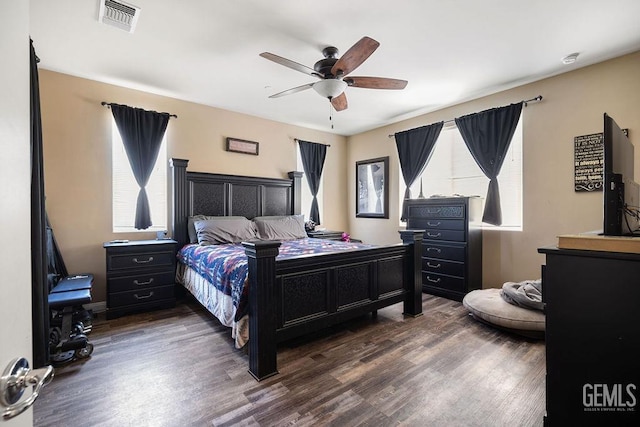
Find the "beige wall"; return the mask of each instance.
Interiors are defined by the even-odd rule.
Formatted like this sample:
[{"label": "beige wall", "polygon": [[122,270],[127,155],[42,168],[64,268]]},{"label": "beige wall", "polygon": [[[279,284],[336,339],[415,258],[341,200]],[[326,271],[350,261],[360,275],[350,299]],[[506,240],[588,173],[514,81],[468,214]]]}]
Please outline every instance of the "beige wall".
[{"label": "beige wall", "polygon": [[[101,105],[101,101],[114,102],[159,111],[166,111],[177,115],[178,119],[171,119],[167,130],[168,156],[189,159],[189,170],[196,171],[283,178],[288,171],[296,170],[295,138],[329,144],[324,172],[324,193],[332,202],[324,204],[323,226],[333,229],[345,229],[347,225],[346,210],[347,194],[343,187],[346,180],[346,160],[347,146],[345,137],[275,122],[219,109],[101,83],[45,70],[40,70],[40,82],[43,126],[46,204],[49,217],[66,264],[70,273],[90,272],[95,275],[94,301],[105,301],[105,259],[103,242],[115,239],[141,239],[156,238],[153,233],[112,234],[111,213],[111,111]],[[260,156],[255,156],[228,152],[224,150],[226,136],[260,142]]]},{"label": "beige wall", "polygon": [[349,184],[349,227],[351,235],[375,243],[390,243],[398,241],[399,166],[395,142],[386,135],[413,128],[542,95],[545,99],[523,109],[524,207],[524,230],[520,232],[485,230],[483,234],[483,287],[500,287],[503,282],[538,278],[544,258],[536,252],[539,247],[556,245],[556,235],[602,229],[602,193],[576,193],[573,188],[573,137],[603,131],[603,112],[610,114],[621,127],[629,129],[631,140],[635,146],[636,182],[640,178],[640,51],[633,54],[584,68],[381,128],[349,138],[348,183],[355,182],[355,161],[377,157],[390,156],[390,220],[355,218],[355,187]]},{"label": "beige wall", "polygon": [[[602,227],[602,193],[575,193],[573,189],[573,137],[602,131],[602,114],[607,111],[622,127],[630,129],[630,138],[637,146],[640,118],[640,52],[622,57],[347,138],[209,107],[42,70],[40,76],[44,136],[47,209],[65,260],[71,272],[93,272],[96,276],[95,301],[105,300],[103,242],[117,238],[154,238],[152,234],[116,235],[111,232],[111,191],[110,158],[111,112],[99,103],[108,101],[177,114],[180,118],[171,120],[168,129],[169,156],[190,159],[189,170],[247,175],[282,177],[297,166],[293,138],[331,144],[325,165],[324,180],[325,208],[323,225],[330,229],[345,230],[366,242],[383,244],[399,242],[398,229],[399,170],[394,140],[387,138],[388,134],[542,95],[544,100],[524,108],[524,232],[484,231],[484,287],[498,287],[505,282],[539,277],[543,257],[537,253],[537,247],[555,245],[557,235],[598,229]],[[355,161],[384,156],[390,156],[390,219],[355,219]],[[259,157],[225,152],[224,141],[227,136],[261,142]],[[640,156],[637,148],[636,165]]]}]

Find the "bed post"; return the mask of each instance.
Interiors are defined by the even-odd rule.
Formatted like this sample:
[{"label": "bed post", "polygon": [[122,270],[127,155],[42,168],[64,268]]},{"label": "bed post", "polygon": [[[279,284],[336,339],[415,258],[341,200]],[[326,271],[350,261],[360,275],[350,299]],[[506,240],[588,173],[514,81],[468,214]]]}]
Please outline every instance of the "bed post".
[{"label": "bed post", "polygon": [[409,246],[409,255],[410,261],[407,269],[405,280],[409,283],[409,287],[412,291],[408,293],[404,301],[404,314],[410,316],[417,317],[422,315],[422,243],[424,230],[399,230],[404,246]]},{"label": "bed post", "polygon": [[170,166],[172,169],[172,177],[171,181],[173,186],[171,205],[171,237],[178,242],[178,249],[188,242],[187,229],[188,206],[187,197],[188,196],[187,175],[186,169],[188,164],[188,160],[175,158],[170,158]]},{"label": "bed post", "polygon": [[249,296],[249,371],[256,380],[260,381],[278,373],[277,368],[277,349],[276,342],[277,314],[275,309],[278,305],[276,301],[276,259],[281,243],[277,241],[254,241],[242,243],[245,248],[245,252],[248,258]]},{"label": "bed post", "polygon": [[288,172],[288,176],[292,181],[292,214],[297,215],[301,214],[302,210],[301,203],[301,179],[304,172],[292,171]]}]

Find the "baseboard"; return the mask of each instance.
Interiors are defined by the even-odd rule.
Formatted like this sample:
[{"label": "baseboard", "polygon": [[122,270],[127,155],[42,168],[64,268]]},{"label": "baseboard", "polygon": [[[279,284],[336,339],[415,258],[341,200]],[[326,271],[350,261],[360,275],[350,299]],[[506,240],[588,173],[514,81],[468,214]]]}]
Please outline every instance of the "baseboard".
[{"label": "baseboard", "polygon": [[92,310],[93,313],[101,313],[106,312],[106,301],[101,301],[99,302],[87,304],[83,304],[83,307],[88,310]]}]

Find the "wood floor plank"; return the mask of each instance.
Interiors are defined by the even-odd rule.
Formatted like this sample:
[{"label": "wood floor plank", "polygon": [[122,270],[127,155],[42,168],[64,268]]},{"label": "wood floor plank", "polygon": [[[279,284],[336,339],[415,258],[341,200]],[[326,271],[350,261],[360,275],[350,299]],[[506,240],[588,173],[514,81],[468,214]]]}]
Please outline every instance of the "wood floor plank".
[{"label": "wood floor plank", "polygon": [[223,326],[193,300],[187,298],[173,309],[140,314],[109,320],[99,317],[89,338],[95,347],[92,358],[56,368],[54,381],[45,388],[34,406],[34,426],[199,426],[310,426],[325,425],[348,426],[410,426],[441,425],[542,426],[544,411],[545,343],[509,335],[474,321],[459,302],[423,294],[424,317],[412,318],[402,316],[402,304],[380,310],[375,318],[368,315],[318,333],[280,344],[278,348],[278,375],[257,383],[248,372],[248,358],[245,352],[234,348],[229,329]]}]

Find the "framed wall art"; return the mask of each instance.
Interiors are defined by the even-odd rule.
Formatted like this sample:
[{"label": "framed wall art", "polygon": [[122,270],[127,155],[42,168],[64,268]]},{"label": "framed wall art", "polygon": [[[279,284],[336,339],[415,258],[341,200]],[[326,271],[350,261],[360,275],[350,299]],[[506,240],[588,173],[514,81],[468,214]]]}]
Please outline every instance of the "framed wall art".
[{"label": "framed wall art", "polygon": [[240,139],[227,137],[226,140],[226,151],[248,154],[257,155],[259,154],[259,143]]},{"label": "framed wall art", "polygon": [[356,217],[363,218],[389,218],[389,157],[359,161],[356,162]]}]

